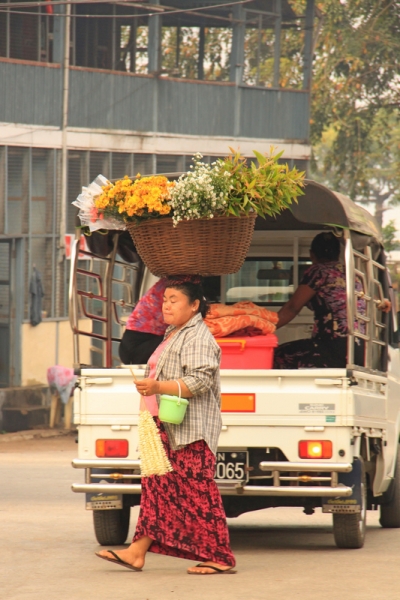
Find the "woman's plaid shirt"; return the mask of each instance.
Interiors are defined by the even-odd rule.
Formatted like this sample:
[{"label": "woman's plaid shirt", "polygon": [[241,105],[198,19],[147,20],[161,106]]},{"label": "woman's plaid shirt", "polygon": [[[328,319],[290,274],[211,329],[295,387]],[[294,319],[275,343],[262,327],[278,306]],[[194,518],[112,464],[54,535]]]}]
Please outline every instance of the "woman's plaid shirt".
[{"label": "woman's plaid shirt", "polygon": [[[204,323],[200,314],[197,314],[180,330],[173,337],[161,354],[157,364],[155,379],[160,381],[167,380],[182,379],[193,395],[189,400],[189,404],[182,424],[176,425],[164,423],[171,446],[175,450],[198,440],[204,439],[212,452],[216,454],[219,437],[222,423],[220,411],[220,381],[219,368],[221,351],[207,327]],[[165,337],[172,333],[174,326],[170,326],[166,332]]]}]

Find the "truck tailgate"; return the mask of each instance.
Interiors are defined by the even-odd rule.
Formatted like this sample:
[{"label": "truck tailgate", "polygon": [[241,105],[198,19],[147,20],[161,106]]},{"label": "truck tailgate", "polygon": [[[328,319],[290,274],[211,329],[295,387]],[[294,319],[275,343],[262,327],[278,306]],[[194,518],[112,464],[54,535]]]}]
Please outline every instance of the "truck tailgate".
[{"label": "truck tailgate", "polygon": [[[132,425],[137,424],[138,418],[140,398],[133,383],[133,379],[130,369],[81,369],[80,389],[76,390],[74,401],[74,423],[84,425]],[[144,370],[134,369],[135,376],[139,378],[144,376]]]},{"label": "truck tailgate", "polygon": [[[286,425],[324,425],[331,422],[343,424],[347,416],[347,404],[348,382],[345,369],[308,369],[305,370],[221,370],[221,377],[223,422],[229,424]],[[254,401],[246,400],[246,396],[254,395]],[[238,396],[235,402],[231,401],[231,396]],[[243,405],[240,404],[240,395],[243,395]]]}]

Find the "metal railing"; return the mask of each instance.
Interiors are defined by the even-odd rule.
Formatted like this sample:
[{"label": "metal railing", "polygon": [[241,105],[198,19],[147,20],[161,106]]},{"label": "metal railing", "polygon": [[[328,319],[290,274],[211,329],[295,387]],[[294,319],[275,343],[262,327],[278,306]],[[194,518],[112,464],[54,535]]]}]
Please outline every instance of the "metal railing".
[{"label": "metal railing", "polygon": [[[79,239],[74,240],[71,250],[71,272],[69,288],[69,317],[74,339],[74,366],[80,366],[79,336],[85,336],[104,343],[104,351],[100,350],[102,357],[102,367],[111,368],[113,363],[112,348],[112,343],[120,341],[120,336],[116,336],[113,330],[116,326],[122,326],[117,307],[133,310],[135,303],[132,284],[132,274],[140,269],[137,264],[130,264],[116,259],[118,242],[118,234],[114,235],[113,242],[113,249],[106,258],[84,249],[80,248]],[[83,316],[93,321],[90,332],[81,328],[79,322]],[[119,286],[119,290],[123,290],[127,300],[113,298],[113,286]],[[80,268],[79,263],[80,258],[90,259],[91,269]],[[99,311],[93,312],[88,303],[99,303]],[[94,331],[94,322],[100,323],[100,332]],[[122,274],[119,278],[115,273],[118,267]],[[98,262],[98,273],[94,268],[94,261]],[[91,291],[94,282],[97,291]]]},{"label": "metal railing", "polygon": [[[386,267],[373,259],[371,247],[367,245],[362,251],[356,250],[352,247],[350,232],[345,231],[345,238],[346,243],[345,250],[346,279],[348,326],[348,365],[355,366],[354,349],[355,339],[363,340],[365,345],[363,366],[369,369],[380,370],[379,361],[374,358],[374,348],[386,346],[387,325],[380,319],[380,308],[385,297],[382,284],[382,278],[378,277],[386,272]],[[364,305],[361,311],[360,304]]]}]

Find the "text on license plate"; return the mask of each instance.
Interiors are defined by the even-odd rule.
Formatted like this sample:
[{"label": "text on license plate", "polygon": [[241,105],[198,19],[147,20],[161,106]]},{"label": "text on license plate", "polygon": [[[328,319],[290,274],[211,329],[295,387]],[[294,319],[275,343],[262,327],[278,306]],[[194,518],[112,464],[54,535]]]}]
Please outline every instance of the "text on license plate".
[{"label": "text on license plate", "polygon": [[108,493],[86,493],[86,510],[101,510],[122,509],[123,505],[122,494],[114,494],[110,492]]},{"label": "text on license plate", "polygon": [[215,478],[216,480],[235,481],[248,481],[248,451],[240,451],[228,450],[230,451],[217,452],[216,461],[216,467]]}]

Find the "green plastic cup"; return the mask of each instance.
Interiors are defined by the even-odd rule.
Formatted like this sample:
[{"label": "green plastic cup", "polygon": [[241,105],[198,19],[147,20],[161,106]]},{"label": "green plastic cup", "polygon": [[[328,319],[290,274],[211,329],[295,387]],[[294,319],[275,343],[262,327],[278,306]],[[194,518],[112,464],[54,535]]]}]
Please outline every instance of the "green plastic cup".
[{"label": "green plastic cup", "polygon": [[183,398],[177,396],[165,395],[161,395],[160,398],[159,414],[158,414],[160,421],[173,424],[181,424],[184,418],[189,401]]}]

